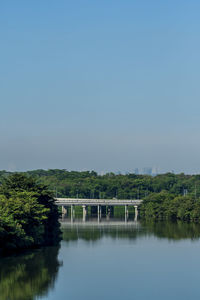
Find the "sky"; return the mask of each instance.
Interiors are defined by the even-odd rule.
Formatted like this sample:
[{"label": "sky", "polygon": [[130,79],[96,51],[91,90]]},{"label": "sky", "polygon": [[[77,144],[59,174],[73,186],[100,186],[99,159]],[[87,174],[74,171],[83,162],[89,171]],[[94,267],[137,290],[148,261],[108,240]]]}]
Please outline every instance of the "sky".
[{"label": "sky", "polygon": [[200,2],[195,0],[188,1],[184,0],[153,1],[145,0],[58,0],[2,0],[0,4],[0,169],[15,171],[58,168],[72,170],[95,170],[99,172],[132,172],[135,168],[156,167],[162,172],[172,171],[190,173],[200,173],[200,116],[200,20],[199,16]]}]

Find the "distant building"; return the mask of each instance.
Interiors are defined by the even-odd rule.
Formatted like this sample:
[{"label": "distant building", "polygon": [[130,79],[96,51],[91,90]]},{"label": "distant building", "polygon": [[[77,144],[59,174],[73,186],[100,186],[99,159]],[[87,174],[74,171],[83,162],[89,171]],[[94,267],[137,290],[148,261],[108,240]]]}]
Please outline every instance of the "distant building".
[{"label": "distant building", "polygon": [[142,174],[147,175],[152,175],[152,168],[150,167],[146,167],[142,169]]},{"label": "distant building", "polygon": [[158,168],[157,167],[153,167],[152,170],[152,176],[156,176],[159,172],[158,173]]},{"label": "distant building", "polygon": [[135,167],[134,172],[137,176],[139,174],[139,170],[140,169],[136,168]]},{"label": "distant building", "polygon": [[158,169],[155,167],[146,167],[139,169],[140,168],[135,168],[133,172],[134,173],[137,175],[141,174],[142,175],[147,175],[156,176],[158,173]]}]

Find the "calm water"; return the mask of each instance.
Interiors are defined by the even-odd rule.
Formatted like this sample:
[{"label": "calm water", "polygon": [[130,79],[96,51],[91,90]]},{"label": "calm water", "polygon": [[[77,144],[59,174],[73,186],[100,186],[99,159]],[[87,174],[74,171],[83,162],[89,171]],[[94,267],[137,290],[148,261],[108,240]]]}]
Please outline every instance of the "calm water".
[{"label": "calm water", "polygon": [[38,299],[53,300],[114,299],[135,299],[139,300],[156,299],[197,299],[200,295],[200,225],[194,224],[172,223],[165,222],[159,223],[136,223],[132,221],[126,222],[115,219],[109,221],[105,219],[98,223],[96,219],[84,222],[76,221],[72,224],[67,218],[63,223],[63,240],[60,248],[47,248],[15,257],[0,259],[0,300],[25,300]]}]

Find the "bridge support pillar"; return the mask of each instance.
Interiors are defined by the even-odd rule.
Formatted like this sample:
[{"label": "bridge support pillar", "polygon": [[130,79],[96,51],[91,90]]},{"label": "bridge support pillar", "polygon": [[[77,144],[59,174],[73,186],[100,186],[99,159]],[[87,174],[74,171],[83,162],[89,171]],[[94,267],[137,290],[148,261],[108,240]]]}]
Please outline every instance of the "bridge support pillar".
[{"label": "bridge support pillar", "polygon": [[108,206],[107,209],[107,214],[110,216],[114,214],[114,206]]},{"label": "bridge support pillar", "polygon": [[135,210],[135,216],[134,221],[137,221],[138,217],[138,206],[136,205],[134,206]]},{"label": "bridge support pillar", "polygon": [[87,212],[87,208],[86,205],[84,205],[82,206],[83,210],[83,221],[87,220],[86,219]]},{"label": "bridge support pillar", "polygon": [[128,219],[128,205],[125,205],[125,223]]},{"label": "bridge support pillar", "polygon": [[101,218],[101,215],[102,213],[101,209],[101,205],[98,205],[98,222]]},{"label": "bridge support pillar", "polygon": [[67,213],[67,206],[62,206],[62,215],[66,215]]},{"label": "bridge support pillar", "polygon": [[107,206],[106,211],[106,219],[109,220],[110,218],[110,206]]},{"label": "bridge support pillar", "polygon": [[98,215],[102,216],[101,215],[102,211],[101,209],[101,205],[98,205]]},{"label": "bridge support pillar", "polygon": [[71,220],[73,220],[75,216],[75,214],[74,205],[71,205]]},{"label": "bridge support pillar", "polygon": [[128,215],[128,205],[125,205],[125,215],[129,216]]}]

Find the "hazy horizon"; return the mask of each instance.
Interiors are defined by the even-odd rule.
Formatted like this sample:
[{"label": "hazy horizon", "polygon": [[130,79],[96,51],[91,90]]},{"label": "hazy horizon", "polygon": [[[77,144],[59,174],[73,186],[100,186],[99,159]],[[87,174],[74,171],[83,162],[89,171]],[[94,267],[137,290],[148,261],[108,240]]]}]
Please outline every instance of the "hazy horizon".
[{"label": "hazy horizon", "polygon": [[94,170],[100,172],[132,172],[134,168],[157,167],[160,173],[172,171],[176,173],[183,172],[187,174],[200,173],[200,143],[199,134],[200,88],[199,84],[200,72],[200,21],[199,16],[200,2],[196,0],[188,1],[170,0],[166,2],[155,1],[121,1],[80,1],[48,0],[40,1],[11,0],[0,3],[1,68],[0,73],[1,98],[0,137],[0,169],[16,171],[44,169]]},{"label": "hazy horizon", "polygon": [[[134,169],[129,171],[125,170],[119,171],[121,170],[105,170],[85,169],[69,169],[61,168],[45,169],[41,168],[35,169],[24,169],[18,170],[10,169],[0,169],[0,173],[1,171],[5,171],[11,173],[30,172],[42,170],[45,171],[54,170],[58,170],[70,172],[96,172],[98,175],[102,176],[110,173],[114,173],[116,175],[126,175],[130,174],[143,175],[149,175],[154,177],[155,176],[169,173],[177,175],[181,174],[190,175],[200,175],[200,173],[192,173],[180,172],[176,172],[173,170],[163,171],[157,168],[155,173],[154,171],[150,174],[148,174],[148,173],[143,170],[147,168],[149,168],[148,169],[152,167],[144,167],[146,168],[141,168],[137,174],[134,170]],[[137,169],[139,168],[134,168]]]}]

